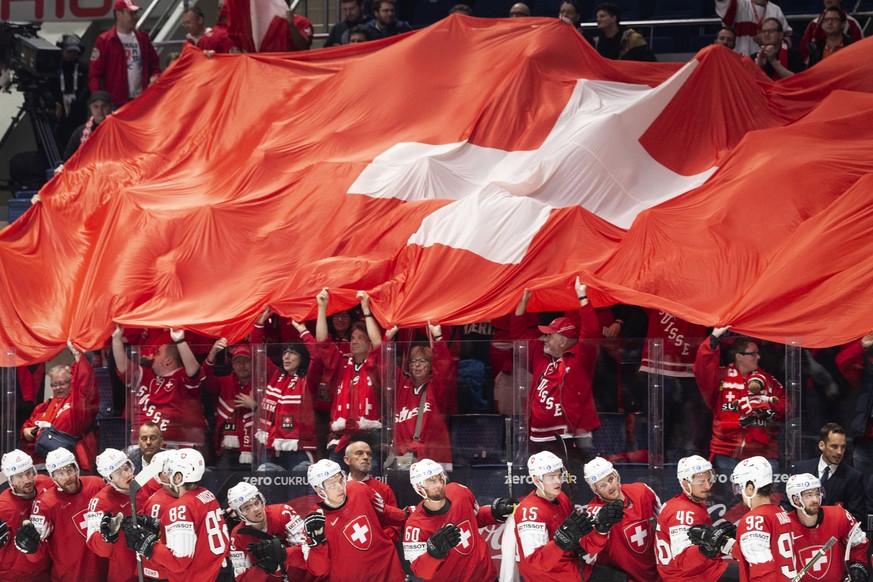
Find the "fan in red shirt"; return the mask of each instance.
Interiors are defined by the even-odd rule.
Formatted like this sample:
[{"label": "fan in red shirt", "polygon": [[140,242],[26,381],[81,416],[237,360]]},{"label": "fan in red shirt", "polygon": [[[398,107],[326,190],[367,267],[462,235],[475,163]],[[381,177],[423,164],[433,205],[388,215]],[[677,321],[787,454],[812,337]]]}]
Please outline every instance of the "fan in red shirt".
[{"label": "fan in red shirt", "polygon": [[42,432],[50,426],[75,438],[79,439],[73,451],[79,466],[83,471],[90,472],[94,470],[94,459],[97,453],[97,437],[95,421],[99,406],[99,396],[96,379],[90,363],[71,343],[67,343],[74,358],[73,366],[55,365],[48,373],[54,393],[53,397],[38,405],[30,417],[22,426],[21,434],[26,443],[24,450],[39,462],[43,460],[36,452],[36,442]]},{"label": "fan in red shirt", "polygon": [[46,455],[46,469],[56,484],[56,488],[47,491],[35,499],[32,506],[29,524],[24,522],[16,534],[15,542],[19,549],[26,553],[29,560],[35,563],[44,563],[46,556],[52,561],[51,578],[54,582],[78,582],[85,580],[99,582],[107,580],[108,561],[98,556],[87,547],[86,540],[88,525],[86,516],[89,502],[104,486],[102,478],[90,476],[80,477],[74,453],[60,447]]},{"label": "fan in red shirt", "polygon": [[795,558],[798,569],[806,564],[825,544],[832,536],[838,541],[812,567],[801,580],[812,582],[865,582],[869,579],[866,564],[868,544],[867,536],[853,516],[842,507],[822,506],[823,491],[821,481],[812,474],[805,473],[790,476],[786,484],[786,496],[796,511],[788,513],[792,523]]},{"label": "fan in red shirt", "polygon": [[517,504],[517,499],[498,498],[488,507],[480,507],[469,489],[461,485],[447,482],[448,478],[442,466],[431,459],[423,459],[410,466],[410,481],[416,492],[424,499],[406,521],[403,546],[405,558],[410,562],[413,574],[425,580],[443,581],[494,580],[496,575],[488,546],[478,528],[505,521]]},{"label": "fan in red shirt", "polygon": [[30,517],[33,500],[47,490],[56,487],[49,477],[37,474],[30,456],[17,448],[2,456],[2,471],[10,484],[9,488],[0,493],[0,580],[11,582],[50,582],[50,564],[48,559],[38,562],[32,562],[9,540],[14,539],[23,521]]},{"label": "fan in red shirt", "polygon": [[251,348],[245,344],[232,349],[231,356],[232,373],[221,377],[215,374],[215,364],[218,353],[227,348],[227,339],[221,338],[214,343],[201,367],[204,378],[204,387],[211,395],[216,403],[216,425],[214,433],[214,445],[218,458],[216,462],[217,468],[227,470],[249,469],[252,461],[253,413],[255,403],[252,394],[252,367]]},{"label": "fan in red shirt", "polygon": [[118,375],[123,381],[127,380],[128,367],[132,367],[133,379],[131,388],[135,390],[135,397],[138,407],[131,422],[136,427],[147,421],[155,422],[159,426],[165,441],[179,441],[198,444],[204,444],[205,418],[200,397],[200,387],[204,377],[200,366],[185,338],[185,332],[180,330],[170,330],[172,342],[160,345],[150,368],[131,362],[126,354],[123,342],[124,329],[117,325],[112,334],[112,347]]}]

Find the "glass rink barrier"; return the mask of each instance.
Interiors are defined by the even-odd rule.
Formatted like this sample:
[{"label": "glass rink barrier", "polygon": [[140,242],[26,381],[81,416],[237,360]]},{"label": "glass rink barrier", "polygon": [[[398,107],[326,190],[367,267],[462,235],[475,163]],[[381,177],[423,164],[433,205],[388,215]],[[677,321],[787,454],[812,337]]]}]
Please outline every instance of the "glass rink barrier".
[{"label": "glass rink barrier", "polygon": [[[537,326],[554,326],[551,313],[528,320],[524,335],[501,319],[490,323],[403,330],[363,351],[342,339],[317,342],[307,331],[298,342],[268,341],[254,333],[251,343],[232,345],[205,340],[126,346],[122,363],[109,348],[83,354],[78,365],[68,351],[45,365],[15,366],[14,349],[0,350],[0,377],[3,453],[18,447],[33,454],[38,467],[42,462],[30,437],[37,438],[47,423],[75,427],[82,471],[93,471],[93,457],[108,446],[126,451],[139,471],[162,448],[194,448],[201,452],[207,465],[202,481],[226,507],[228,489],[244,480],[257,486],[269,504],[288,503],[303,517],[320,501],[307,482],[307,467],[325,457],[339,463],[350,479],[366,480],[389,502],[402,508],[422,502],[410,480],[410,465],[427,457],[443,466],[450,481],[467,486],[482,507],[501,497],[521,498],[535,489],[527,468],[529,456],[544,450],[559,456],[569,473],[564,489],[575,504],[586,505],[595,496],[583,473],[585,464],[598,456],[611,463],[623,484],[645,483],[665,502],[682,492],[676,473],[679,460],[694,454],[713,462],[714,474],[709,510],[713,520],[738,521],[747,510],[729,486],[732,467],[747,456],[762,455],[774,466],[774,500],[783,501],[784,484],[797,460],[818,458],[819,428],[831,421],[849,428],[860,395],[856,385],[842,376],[836,362],[840,349],[802,350],[800,340],[780,344],[726,333],[715,342],[702,327],[692,336],[672,316],[655,312],[637,339],[622,337],[621,326],[606,320],[597,339],[559,343]],[[39,416],[48,398],[57,398],[58,390],[74,403],[78,425]],[[495,560],[499,561],[504,525],[499,523],[479,528]],[[861,396],[873,387],[861,380]]]}]

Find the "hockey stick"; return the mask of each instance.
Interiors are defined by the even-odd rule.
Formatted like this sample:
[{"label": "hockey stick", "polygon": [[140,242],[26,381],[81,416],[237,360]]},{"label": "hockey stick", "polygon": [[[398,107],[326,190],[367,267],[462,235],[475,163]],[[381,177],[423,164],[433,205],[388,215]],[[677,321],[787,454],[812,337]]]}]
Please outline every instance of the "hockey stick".
[{"label": "hockey stick", "polygon": [[[568,497],[572,505],[574,505],[573,500],[573,493],[575,492],[574,481],[576,476],[570,474],[569,469],[569,456],[566,442],[558,432],[554,432],[555,438],[562,444],[564,452],[564,459],[565,470],[568,476]],[[572,476],[574,479],[571,479]]]},{"label": "hockey stick", "polygon": [[[262,540],[280,539],[278,537],[252,527],[244,526],[239,528],[238,532],[243,535],[247,535]],[[279,567],[282,573],[284,582],[289,582],[289,578],[284,563],[280,563]]]},{"label": "hockey stick", "polygon": [[508,490],[510,499],[514,499],[513,490],[513,458],[511,444],[512,446],[512,417],[508,415],[505,421],[505,443],[507,463]]},{"label": "hockey stick", "polygon": [[[137,509],[137,505],[136,498],[138,493],[144,485],[159,474],[162,468],[156,463],[152,463],[144,469],[130,482],[129,491],[131,506],[131,514],[135,524],[136,523]],[[139,582],[144,582],[144,573],[141,554],[136,552],[137,563]]]},{"label": "hockey stick", "polygon": [[824,545],[821,549],[814,554],[806,564],[795,576],[792,580],[792,582],[798,582],[811,568],[815,564],[825,555],[836,542],[836,538],[832,536]]}]

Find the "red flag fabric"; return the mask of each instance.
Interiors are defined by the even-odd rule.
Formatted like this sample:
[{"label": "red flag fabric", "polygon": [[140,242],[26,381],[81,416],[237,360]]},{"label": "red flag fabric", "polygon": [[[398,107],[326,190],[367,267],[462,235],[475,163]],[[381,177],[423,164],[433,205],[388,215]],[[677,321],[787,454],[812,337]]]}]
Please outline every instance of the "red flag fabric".
[{"label": "red flag fabric", "polygon": [[101,345],[115,322],[138,327],[180,326],[209,335],[239,339],[266,305],[300,320],[314,316],[314,294],[330,286],[332,311],[352,306],[358,289],[371,292],[374,312],[384,325],[414,325],[430,319],[449,324],[486,320],[513,310],[525,286],[533,290],[530,310],[563,309],[576,305],[571,282],[580,274],[596,306],[618,301],[658,308],[703,325],[732,324],[738,332],[780,341],[795,337],[810,347],[844,343],[873,329],[870,196],[873,159],[873,43],[858,42],[804,73],[774,84],[724,48],[710,46],[688,64],[605,62],[571,29],[556,19],[486,20],[455,15],[423,31],[383,41],[295,54],[220,55],[210,61],[191,48],[142,96],[110,117],[40,194],[42,201],[0,234],[0,345],[16,347],[21,362],[41,360],[60,350],[68,338],[85,347]]}]

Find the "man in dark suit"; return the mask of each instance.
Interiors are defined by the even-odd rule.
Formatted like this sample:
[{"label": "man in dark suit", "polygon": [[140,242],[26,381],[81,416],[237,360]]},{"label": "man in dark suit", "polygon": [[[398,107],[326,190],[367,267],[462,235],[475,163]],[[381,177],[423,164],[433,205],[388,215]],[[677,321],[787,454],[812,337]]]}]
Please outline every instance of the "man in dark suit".
[{"label": "man in dark suit", "polygon": [[153,422],[149,421],[142,424],[139,430],[139,434],[138,445],[133,446],[128,448],[127,453],[128,457],[134,465],[134,471],[137,475],[143,468],[148,466],[155,454],[163,449],[163,439],[161,431],[158,425]]},{"label": "man in dark suit", "polygon": [[822,505],[841,506],[862,523],[866,523],[866,509],[863,473],[843,462],[846,449],[846,432],[840,425],[835,423],[827,423],[821,428],[820,435],[819,448],[822,454],[819,458],[797,461],[793,474],[809,473],[818,477],[821,481],[824,494]]}]

